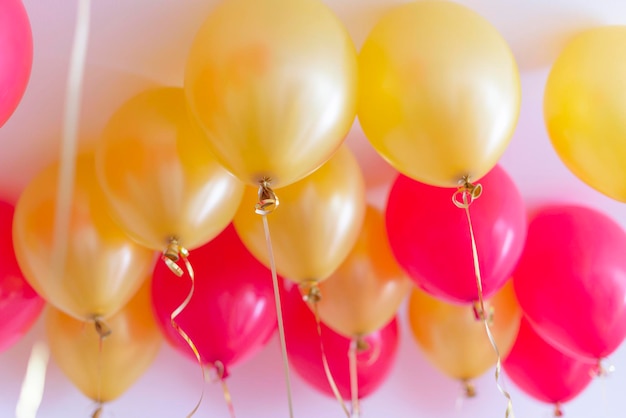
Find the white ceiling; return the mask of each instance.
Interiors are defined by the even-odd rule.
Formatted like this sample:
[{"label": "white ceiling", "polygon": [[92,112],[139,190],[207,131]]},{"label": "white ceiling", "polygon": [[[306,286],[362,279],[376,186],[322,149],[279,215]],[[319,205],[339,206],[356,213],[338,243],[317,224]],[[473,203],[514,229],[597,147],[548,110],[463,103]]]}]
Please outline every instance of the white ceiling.
[{"label": "white ceiling", "polygon": [[[565,169],[551,147],[542,121],[542,94],[548,68],[565,41],[576,31],[596,25],[626,23],[626,1],[617,0],[466,0],[460,2],[480,13],[497,27],[513,49],[522,73],[523,104],[517,132],[501,163],[517,183],[530,206],[557,200],[585,203],[611,215],[626,228],[626,211],[623,205],[606,198],[583,184]],[[206,0],[94,0],[86,78],[81,136],[86,144],[96,138],[109,115],[122,101],[147,86],[158,84],[181,85],[185,58],[194,33],[216,2]],[[34,66],[29,86],[19,109],[0,131],[0,197],[14,202],[26,184],[44,165],[57,158],[62,121],[65,85],[77,0],[24,0],[33,28],[35,49]],[[454,402],[458,392],[454,383],[439,375],[428,365],[405,332],[398,364],[386,385],[363,405],[365,417],[463,417],[504,415],[504,406],[489,375],[479,382],[480,398],[465,405],[461,413],[455,411]],[[165,348],[155,365],[137,386],[110,407],[110,417],[166,417],[183,416],[195,402],[198,393],[197,372],[191,363]],[[240,417],[287,417],[287,408],[280,373],[280,356],[274,340],[259,357],[233,371],[232,390]],[[30,345],[42,335],[41,324],[23,341],[0,357],[0,416],[12,416]],[[325,2],[341,17],[358,47],[383,11],[400,0],[331,0]],[[79,395],[53,365],[40,417],[86,416],[91,412],[88,401]],[[385,189],[395,174],[372,151],[356,124],[348,140],[363,164],[372,200],[379,205],[383,204]],[[294,388],[297,418],[341,416],[338,406],[296,380]],[[618,367],[617,373],[606,381],[608,417],[624,416],[619,405],[622,387],[626,386],[626,352],[623,348],[612,360]],[[574,418],[600,416],[603,406],[601,383],[597,382],[583,396],[567,409],[567,417]],[[227,411],[220,400],[218,387],[213,387],[198,416],[227,417]],[[514,390],[518,416],[548,417],[547,410]]]}]

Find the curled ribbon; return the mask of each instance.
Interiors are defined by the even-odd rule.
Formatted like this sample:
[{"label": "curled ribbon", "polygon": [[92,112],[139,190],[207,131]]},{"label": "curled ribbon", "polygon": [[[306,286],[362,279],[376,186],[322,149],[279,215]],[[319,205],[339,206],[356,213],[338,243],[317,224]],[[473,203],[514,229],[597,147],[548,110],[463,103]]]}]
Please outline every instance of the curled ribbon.
[{"label": "curled ribbon", "polygon": [[[180,260],[182,260],[189,276],[191,284],[190,289],[186,297],[183,301],[170,315],[170,321],[171,325],[175,330],[184,340],[193,352],[196,358],[202,374],[202,382],[204,383],[205,379],[205,372],[199,352],[195,344],[185,331],[179,325],[175,320],[184,310],[190,302],[195,290],[195,275],[191,264],[188,259],[189,253],[187,249],[180,245],[177,238],[171,237],[166,248],[161,257],[171,271],[178,277],[182,277],[183,273],[183,269],[176,263]],[[203,384],[200,397],[196,405],[186,417],[189,418],[195,414],[201,405],[204,395],[204,384]]]},{"label": "curled ribbon", "polygon": [[226,369],[224,365],[221,361],[217,361],[213,364],[213,368],[215,372],[215,378],[212,382],[219,382],[222,388],[225,401],[227,405],[231,418],[236,418],[234,407],[231,394],[226,381],[226,375],[227,377]]},{"label": "curled ribbon", "polygon": [[460,209],[464,209],[468,223],[472,249],[472,255],[478,295],[478,301],[474,305],[474,311],[478,320],[481,320],[484,325],[488,338],[497,358],[495,370],[495,380],[498,389],[507,401],[507,408],[505,414],[505,418],[514,418],[513,404],[510,394],[506,391],[501,383],[502,361],[501,355],[492,333],[490,323],[493,319],[493,311],[488,312],[485,308],[483,293],[482,282],[477,246],[469,207],[475,199],[479,198],[483,190],[481,184],[472,184],[467,176],[462,179],[461,185],[453,195],[452,198],[453,203]]}]

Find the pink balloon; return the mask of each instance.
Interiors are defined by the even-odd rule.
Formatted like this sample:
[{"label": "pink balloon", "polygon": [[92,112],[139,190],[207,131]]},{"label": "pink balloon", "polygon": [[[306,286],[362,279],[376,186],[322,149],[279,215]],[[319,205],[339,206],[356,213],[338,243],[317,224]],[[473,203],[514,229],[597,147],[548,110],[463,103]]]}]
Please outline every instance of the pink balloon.
[{"label": "pink balloon", "polygon": [[576,206],[561,205],[544,208],[536,214],[530,223],[526,247],[514,276],[514,286],[520,305],[538,333],[560,350],[569,354],[594,359],[601,359],[611,354],[621,343],[626,335],[626,235],[619,225],[606,216],[592,209]]},{"label": "pink balloon", "polygon": [[[195,292],[189,304],[175,320],[197,346],[204,364],[213,364],[219,361],[227,368],[250,357],[266,344],[276,329],[277,320],[270,272],[248,252],[230,224],[221,234],[207,244],[193,251],[189,258],[195,272],[196,282]],[[152,284],[152,294],[153,306],[161,328],[170,343],[195,361],[195,357],[185,340],[171,327],[170,316],[186,297],[190,287],[190,280],[186,274],[180,278],[175,276],[164,263],[159,262],[155,269]]]},{"label": "pink balloon", "polygon": [[31,72],[33,53],[33,47],[32,34],[28,16],[21,0],[1,0],[0,5],[0,128],[8,120],[18,105],[26,88]]},{"label": "pink balloon", "polygon": [[546,342],[534,331],[527,320],[523,318],[517,339],[512,350],[504,363],[504,368],[507,374],[519,388],[531,396],[540,401],[552,404],[568,402],[582,392],[592,380],[595,368],[594,364],[588,361],[573,358],[562,353]]},{"label": "pink balloon", "polygon": [[[295,371],[309,384],[328,396],[334,396],[323,368],[322,355],[314,315],[302,298],[297,286],[292,285],[291,289],[283,294],[284,323],[289,360]],[[361,399],[375,392],[386,379],[395,361],[399,338],[398,321],[394,319],[387,326],[367,336],[366,340],[370,348],[357,355],[358,394]],[[348,355],[350,340],[322,324],[322,340],[331,372],[341,394],[344,399],[351,399]]]},{"label": "pink balloon", "polygon": [[6,203],[0,201],[0,352],[4,351],[19,340],[30,328],[39,316],[45,303],[25,280],[17,262],[12,241],[12,223],[14,208]]},{"label": "pink balloon", "polygon": [[[471,302],[478,299],[469,229],[465,211],[455,206],[451,199],[455,190],[421,184],[401,174],[394,183],[388,199],[386,214],[386,221],[390,245],[398,262],[415,282],[420,287],[435,297],[452,302]],[[523,200],[515,184],[502,168],[498,166],[480,180],[484,193],[470,205],[470,212],[475,233],[482,276],[483,295],[488,297],[495,293],[510,277],[523,249],[526,233],[526,215]]]}]

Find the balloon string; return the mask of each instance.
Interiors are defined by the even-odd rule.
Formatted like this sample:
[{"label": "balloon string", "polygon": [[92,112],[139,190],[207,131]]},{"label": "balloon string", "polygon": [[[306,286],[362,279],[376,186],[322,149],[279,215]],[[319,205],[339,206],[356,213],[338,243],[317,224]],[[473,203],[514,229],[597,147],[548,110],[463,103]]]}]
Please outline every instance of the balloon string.
[{"label": "balloon string", "polygon": [[[303,298],[310,303],[315,319],[320,346],[321,356],[322,361],[327,380],[335,397],[339,403],[346,416],[350,418],[351,414],[346,405],[335,381],[328,362],[325,348],[322,337],[322,332],[320,316],[319,317],[318,303],[321,297],[320,290],[316,283],[306,283],[309,288],[308,294]],[[352,376],[351,378],[351,385],[352,383]]]},{"label": "balloon string", "polygon": [[73,193],[73,187],[75,175],[75,159],[78,137],[83,82],[90,26],[90,0],[79,0],[75,28],[70,64],[67,80],[63,128],[60,155],[59,175],[57,183],[56,207],[54,217],[53,250],[52,259],[54,264],[52,270],[56,277],[62,277],[65,268],[68,240],[67,232],[69,228],[71,212],[71,204]]},{"label": "balloon string", "polygon": [[183,301],[170,315],[170,321],[171,325],[175,330],[184,340],[193,352],[199,365],[202,376],[202,388],[200,396],[194,408],[188,413],[187,418],[192,417],[198,410],[202,402],[204,395],[204,390],[205,372],[199,352],[195,344],[192,340],[176,321],[176,319],[186,308],[192,299],[195,289],[195,274],[191,264],[188,259],[189,253],[187,249],[178,244],[178,240],[172,237],[169,241],[168,246],[162,255],[162,259],[174,274],[180,278],[183,274],[183,269],[176,263],[181,259],[183,261],[190,279],[191,284],[190,289],[186,297]]},{"label": "balloon string", "polygon": [[554,413],[554,417],[560,417],[564,416],[564,414],[561,407],[561,404],[557,402],[555,405]]},{"label": "balloon string", "polygon": [[16,408],[16,418],[36,418],[40,406],[43,399],[47,367],[49,359],[49,347],[43,342],[37,342],[32,348],[30,357],[27,366],[25,378],[22,384],[19,399]]},{"label": "balloon string", "polygon": [[223,392],[224,398],[228,408],[231,418],[236,418],[236,416],[231,394],[226,381],[225,376],[225,367],[221,361],[214,362],[214,367],[217,373],[217,377],[221,385]]},{"label": "balloon string", "polygon": [[103,408],[103,403],[101,394],[102,388],[103,362],[103,350],[104,340],[111,335],[112,331],[101,319],[95,317],[94,323],[95,329],[98,336],[97,380],[96,384],[97,389],[96,394],[96,408],[92,415],[92,418],[98,418],[101,416]]},{"label": "balloon string", "polygon": [[493,336],[489,322],[492,320],[492,315],[486,311],[484,302],[482,282],[478,253],[473,225],[469,208],[472,202],[480,196],[482,192],[482,187],[479,183],[475,185],[470,183],[467,177],[463,179],[463,185],[456,192],[453,196],[453,202],[458,207],[464,209],[468,223],[472,249],[472,255],[478,295],[478,306],[474,306],[475,313],[478,319],[483,322],[488,338],[497,358],[495,370],[495,380],[497,388],[507,401],[507,407],[505,413],[505,418],[515,418],[511,395],[506,391],[501,383],[502,361],[501,354]]},{"label": "balloon string", "polygon": [[357,353],[358,345],[358,337],[353,337],[350,343],[348,356],[349,358],[350,382],[351,393],[352,409],[352,417],[356,418],[360,417],[360,408],[358,388],[359,388],[358,381]]},{"label": "balloon string", "polygon": [[274,293],[280,344],[283,363],[283,367],[286,385],[288,402],[289,414],[290,418],[294,418],[290,373],[286,343],[280,294],[278,279],[273,251],[269,226],[267,218],[267,213],[263,213],[262,217],[269,257]]}]

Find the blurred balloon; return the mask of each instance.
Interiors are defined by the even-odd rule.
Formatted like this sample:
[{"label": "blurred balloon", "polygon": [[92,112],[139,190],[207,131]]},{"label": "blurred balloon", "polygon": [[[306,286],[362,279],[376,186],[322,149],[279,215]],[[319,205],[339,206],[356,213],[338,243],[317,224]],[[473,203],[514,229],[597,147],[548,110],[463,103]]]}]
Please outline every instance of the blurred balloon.
[{"label": "blurred balloon", "polygon": [[147,282],[123,309],[107,320],[106,324],[112,333],[103,340],[100,348],[100,336],[92,326],[68,316],[53,308],[48,309],[46,320],[46,329],[52,357],[61,370],[84,395],[100,403],[108,402],[116,399],[129,389],[150,366],[156,357],[161,346],[162,338],[150,309],[150,288]]},{"label": "blurred balloon", "polygon": [[[435,297],[452,302],[472,302],[478,299],[470,235],[466,214],[451,202],[453,190],[430,186],[416,182],[400,174],[392,188],[387,203],[386,220],[390,244],[396,258],[416,284]],[[482,277],[483,296],[488,297],[498,290],[510,277],[523,249],[526,233],[526,214],[523,200],[515,184],[502,168],[497,166],[481,180],[484,192],[481,197],[472,203],[470,210],[476,241]]]},{"label": "blurred balloon", "polygon": [[401,5],[390,10],[376,25],[363,45],[359,57],[359,90],[358,117],[366,136],[381,155],[400,172],[420,182],[443,187],[455,187],[465,175],[473,182],[478,180],[493,168],[508,145],[516,125],[520,106],[520,84],[517,66],[513,55],[504,39],[488,21],[464,6],[447,1],[419,1]]},{"label": "blurred balloon", "polygon": [[547,80],[544,102],[544,117],[553,146],[564,163],[579,178],[597,190],[614,199],[626,202],[626,180],[623,174],[623,168],[626,164],[626,120],[623,116],[626,112],[626,26],[605,26],[582,32],[568,43],[554,64]]},{"label": "blurred balloon", "polygon": [[509,355],[504,364],[504,369],[513,382],[525,392],[537,400],[552,404],[564,403],[572,399],[582,392],[592,380],[594,373],[594,367],[592,363],[570,357],[562,353],[546,342],[534,332],[530,324],[526,319],[522,319],[518,337]]},{"label": "blurred balloon", "polygon": [[[228,226],[222,233],[209,243],[193,251],[189,256],[196,272],[195,291],[193,297],[183,312],[175,320],[185,331],[198,349],[203,363],[215,365],[219,361],[226,369],[245,360],[263,347],[275,331],[277,318],[274,306],[273,288],[269,271],[252,256],[243,245],[232,226]],[[178,278],[163,264],[159,263],[155,268],[152,286],[152,302],[159,324],[167,339],[174,347],[195,361],[195,357],[188,344],[171,325],[170,316],[187,294],[190,284]]]},{"label": "blurred balloon", "polygon": [[86,321],[106,318],[121,309],[136,292],[150,272],[153,264],[153,253],[133,243],[113,221],[108,214],[106,202],[96,181],[92,154],[82,154],[77,158],[73,195],[70,205],[70,220],[67,232],[67,249],[62,271],[57,271],[58,260],[54,260],[54,225],[57,206],[57,189],[59,166],[55,164],[40,173],[24,190],[17,204],[13,226],[13,237],[17,258],[27,280],[41,296],[57,308],[78,319]]},{"label": "blurred balloon", "polygon": [[[279,191],[280,206],[268,217],[277,269],[280,275],[296,282],[318,282],[324,280],[338,268],[348,255],[356,241],[364,219],[366,206],[364,182],[358,164],[345,144],[331,159],[311,175],[300,181]],[[242,203],[234,219],[234,224],[241,239],[254,256],[266,265],[270,266],[264,231],[260,216],[255,213],[255,204],[258,200],[257,191],[249,186],[244,194]]]},{"label": "blurred balloon", "polygon": [[112,208],[112,216],[136,242],[154,250],[163,250],[172,238],[188,249],[193,249],[209,241],[229,224],[241,200],[243,185],[219,165],[211,153],[199,128],[193,124],[187,112],[183,90],[179,88],[158,88],[143,92],[127,101],[109,120],[96,153],[96,164],[98,179]]},{"label": "blurred balloon", "polygon": [[547,341],[566,354],[597,360],[607,357],[619,346],[626,336],[626,236],[621,227],[606,215],[589,208],[567,205],[556,205],[543,208],[536,213],[529,226],[527,243],[514,276],[514,286],[521,307],[537,332]]},{"label": "blurred balloon", "polygon": [[24,279],[16,258],[12,240],[12,226],[14,210],[10,204],[0,201],[0,336],[0,352],[4,351],[18,341],[30,328],[39,316],[45,303]]},{"label": "blurred balloon", "polygon": [[207,135],[210,146],[225,167],[243,181],[256,186],[265,179],[270,179],[273,188],[286,186],[306,176],[329,159],[343,141],[354,120],[356,111],[357,67],[356,51],[349,35],[340,21],[325,4],[317,0],[233,0],[220,3],[196,35],[187,64],[185,78],[185,90],[192,110]]},{"label": "blurred balloon", "polygon": [[30,77],[33,58],[33,44],[31,28],[28,16],[21,0],[3,0],[0,4],[0,55],[1,59],[0,68],[0,128],[9,119],[18,105],[26,89]]},{"label": "blurred balloon", "polygon": [[[431,363],[438,369],[451,378],[466,381],[479,377],[496,364],[497,356],[485,331],[484,323],[477,320],[471,306],[450,304],[439,300],[416,288],[411,295],[408,311],[409,322],[416,341]],[[522,314],[516,300],[512,284],[510,282],[485,302],[488,310],[493,309],[493,320],[490,327],[501,356],[505,358],[513,346],[519,329]]]},{"label": "blurred balloon", "polygon": [[[284,321],[290,363],[301,377],[312,386],[328,396],[334,396],[323,367],[321,347],[314,316],[307,304],[303,301],[297,286],[292,285],[291,289],[284,292]],[[387,378],[394,364],[399,341],[399,327],[395,318],[385,326],[363,338],[367,348],[357,354],[358,398],[365,398],[375,392]],[[351,393],[348,353],[351,340],[335,332],[325,325],[321,323],[321,336],[330,370],[343,398],[350,399]]]},{"label": "blurred balloon", "polygon": [[382,328],[394,318],[400,305],[411,289],[412,284],[397,264],[391,252],[387,238],[384,216],[374,208],[368,206],[362,229],[356,244],[342,265],[326,280],[320,284],[321,299],[318,304],[319,316],[324,323],[337,332],[348,337],[364,336]]}]

